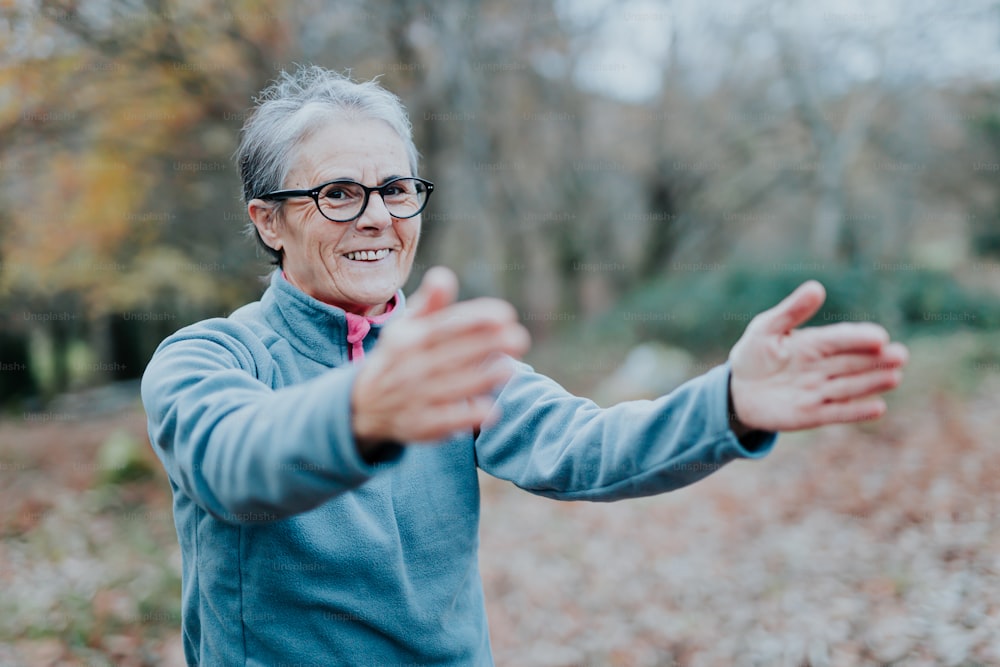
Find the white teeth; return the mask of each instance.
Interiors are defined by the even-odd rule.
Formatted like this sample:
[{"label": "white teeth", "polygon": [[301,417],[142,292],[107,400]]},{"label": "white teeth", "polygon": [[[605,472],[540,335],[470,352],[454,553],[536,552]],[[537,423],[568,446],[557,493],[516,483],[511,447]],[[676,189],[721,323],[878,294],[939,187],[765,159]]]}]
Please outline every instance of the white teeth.
[{"label": "white teeth", "polygon": [[380,260],[388,256],[390,249],[381,249],[376,251],[370,250],[354,251],[346,254],[345,256],[350,260],[363,261],[371,261]]}]

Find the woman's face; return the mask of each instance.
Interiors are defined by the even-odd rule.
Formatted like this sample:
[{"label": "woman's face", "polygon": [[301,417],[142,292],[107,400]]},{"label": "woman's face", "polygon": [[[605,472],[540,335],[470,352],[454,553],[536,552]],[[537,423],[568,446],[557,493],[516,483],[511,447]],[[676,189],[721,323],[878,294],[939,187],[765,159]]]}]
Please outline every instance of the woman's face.
[{"label": "woman's face", "polygon": [[[350,222],[332,222],[322,215],[309,197],[286,199],[282,213],[272,220],[260,204],[256,214],[269,219],[262,225],[255,216],[254,203],[250,203],[250,214],[267,245],[284,254],[282,265],[287,279],[301,290],[319,300],[357,314],[376,315],[384,311],[384,306],[405,282],[412,267],[421,225],[420,215],[406,219],[392,218],[378,193],[372,193],[362,217]],[[404,143],[389,125],[379,120],[334,118],[306,139],[298,148],[294,163],[283,189],[309,189],[336,179],[350,179],[371,187],[400,176],[412,176]],[[379,259],[360,259],[354,254],[360,251],[379,252]]]}]

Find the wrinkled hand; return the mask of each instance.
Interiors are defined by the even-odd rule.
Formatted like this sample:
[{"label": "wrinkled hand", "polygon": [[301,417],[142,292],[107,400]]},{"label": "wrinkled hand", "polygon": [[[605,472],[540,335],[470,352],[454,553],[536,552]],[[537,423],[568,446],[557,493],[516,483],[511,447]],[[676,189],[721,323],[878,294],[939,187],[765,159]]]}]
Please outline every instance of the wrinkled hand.
[{"label": "wrinkled hand", "polygon": [[353,431],[362,453],[382,441],[393,441],[403,444],[441,439],[457,431],[477,428],[484,420],[495,402],[491,392],[510,378],[514,368],[505,354],[519,359],[530,346],[530,337],[526,329],[518,323],[516,310],[507,302],[489,297],[456,303],[458,284],[454,273],[442,267],[434,267],[426,273],[420,287],[410,299],[404,315],[386,326],[373,350],[366,358],[356,377],[352,393]]},{"label": "wrinkled hand", "polygon": [[732,371],[730,389],[736,420],[746,428],[770,431],[809,429],[826,424],[876,419],[886,411],[886,404],[879,394],[894,389],[899,383],[909,354],[903,344],[891,343],[886,329],[872,323],[840,323],[819,327],[795,329],[813,316],[825,300],[825,290],[819,282],[807,281],[775,307],[756,316],[730,353]]}]

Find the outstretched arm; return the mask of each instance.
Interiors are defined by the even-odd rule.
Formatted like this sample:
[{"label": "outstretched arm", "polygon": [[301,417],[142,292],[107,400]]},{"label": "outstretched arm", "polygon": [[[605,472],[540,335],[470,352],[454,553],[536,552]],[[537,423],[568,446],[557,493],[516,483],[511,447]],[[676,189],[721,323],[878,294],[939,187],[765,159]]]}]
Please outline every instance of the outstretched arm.
[{"label": "outstretched arm", "polygon": [[572,395],[552,380],[522,364],[500,394],[492,420],[485,423],[475,442],[478,465],[486,472],[539,495],[564,500],[612,501],[668,492],[700,480],[736,458],[760,458],[769,452],[775,439],[774,433],[758,434],[741,442],[730,428],[727,409],[729,365],[720,366],[653,401],[642,400],[625,402],[603,409],[588,399]]},{"label": "outstretched arm", "polygon": [[733,459],[764,456],[771,448],[776,431],[805,429],[837,422],[849,422],[878,418],[886,409],[880,394],[897,386],[908,355],[904,346],[891,342],[885,329],[870,323],[844,323],[808,329],[795,329],[816,314],[826,295],[821,285],[810,280],[775,307],[756,316],[731,352],[730,363],[690,382],[656,401],[633,401],[603,410],[524,367],[505,387],[498,400],[496,423],[484,427],[475,444],[481,468],[541,495],[564,499],[613,500],[668,491],[696,481]]}]

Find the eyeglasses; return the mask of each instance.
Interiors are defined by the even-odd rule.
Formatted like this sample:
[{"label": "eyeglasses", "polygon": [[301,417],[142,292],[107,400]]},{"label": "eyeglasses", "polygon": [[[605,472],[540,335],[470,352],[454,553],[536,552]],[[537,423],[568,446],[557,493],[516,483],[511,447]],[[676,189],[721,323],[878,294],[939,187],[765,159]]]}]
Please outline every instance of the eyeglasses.
[{"label": "eyeglasses", "polygon": [[312,197],[321,215],[334,222],[351,222],[361,217],[367,208],[371,193],[378,191],[390,216],[399,219],[413,218],[422,212],[435,185],[424,179],[413,177],[394,178],[379,186],[369,187],[351,180],[345,179],[331,181],[308,190],[280,190],[261,195],[259,199],[280,201],[295,197]]}]

